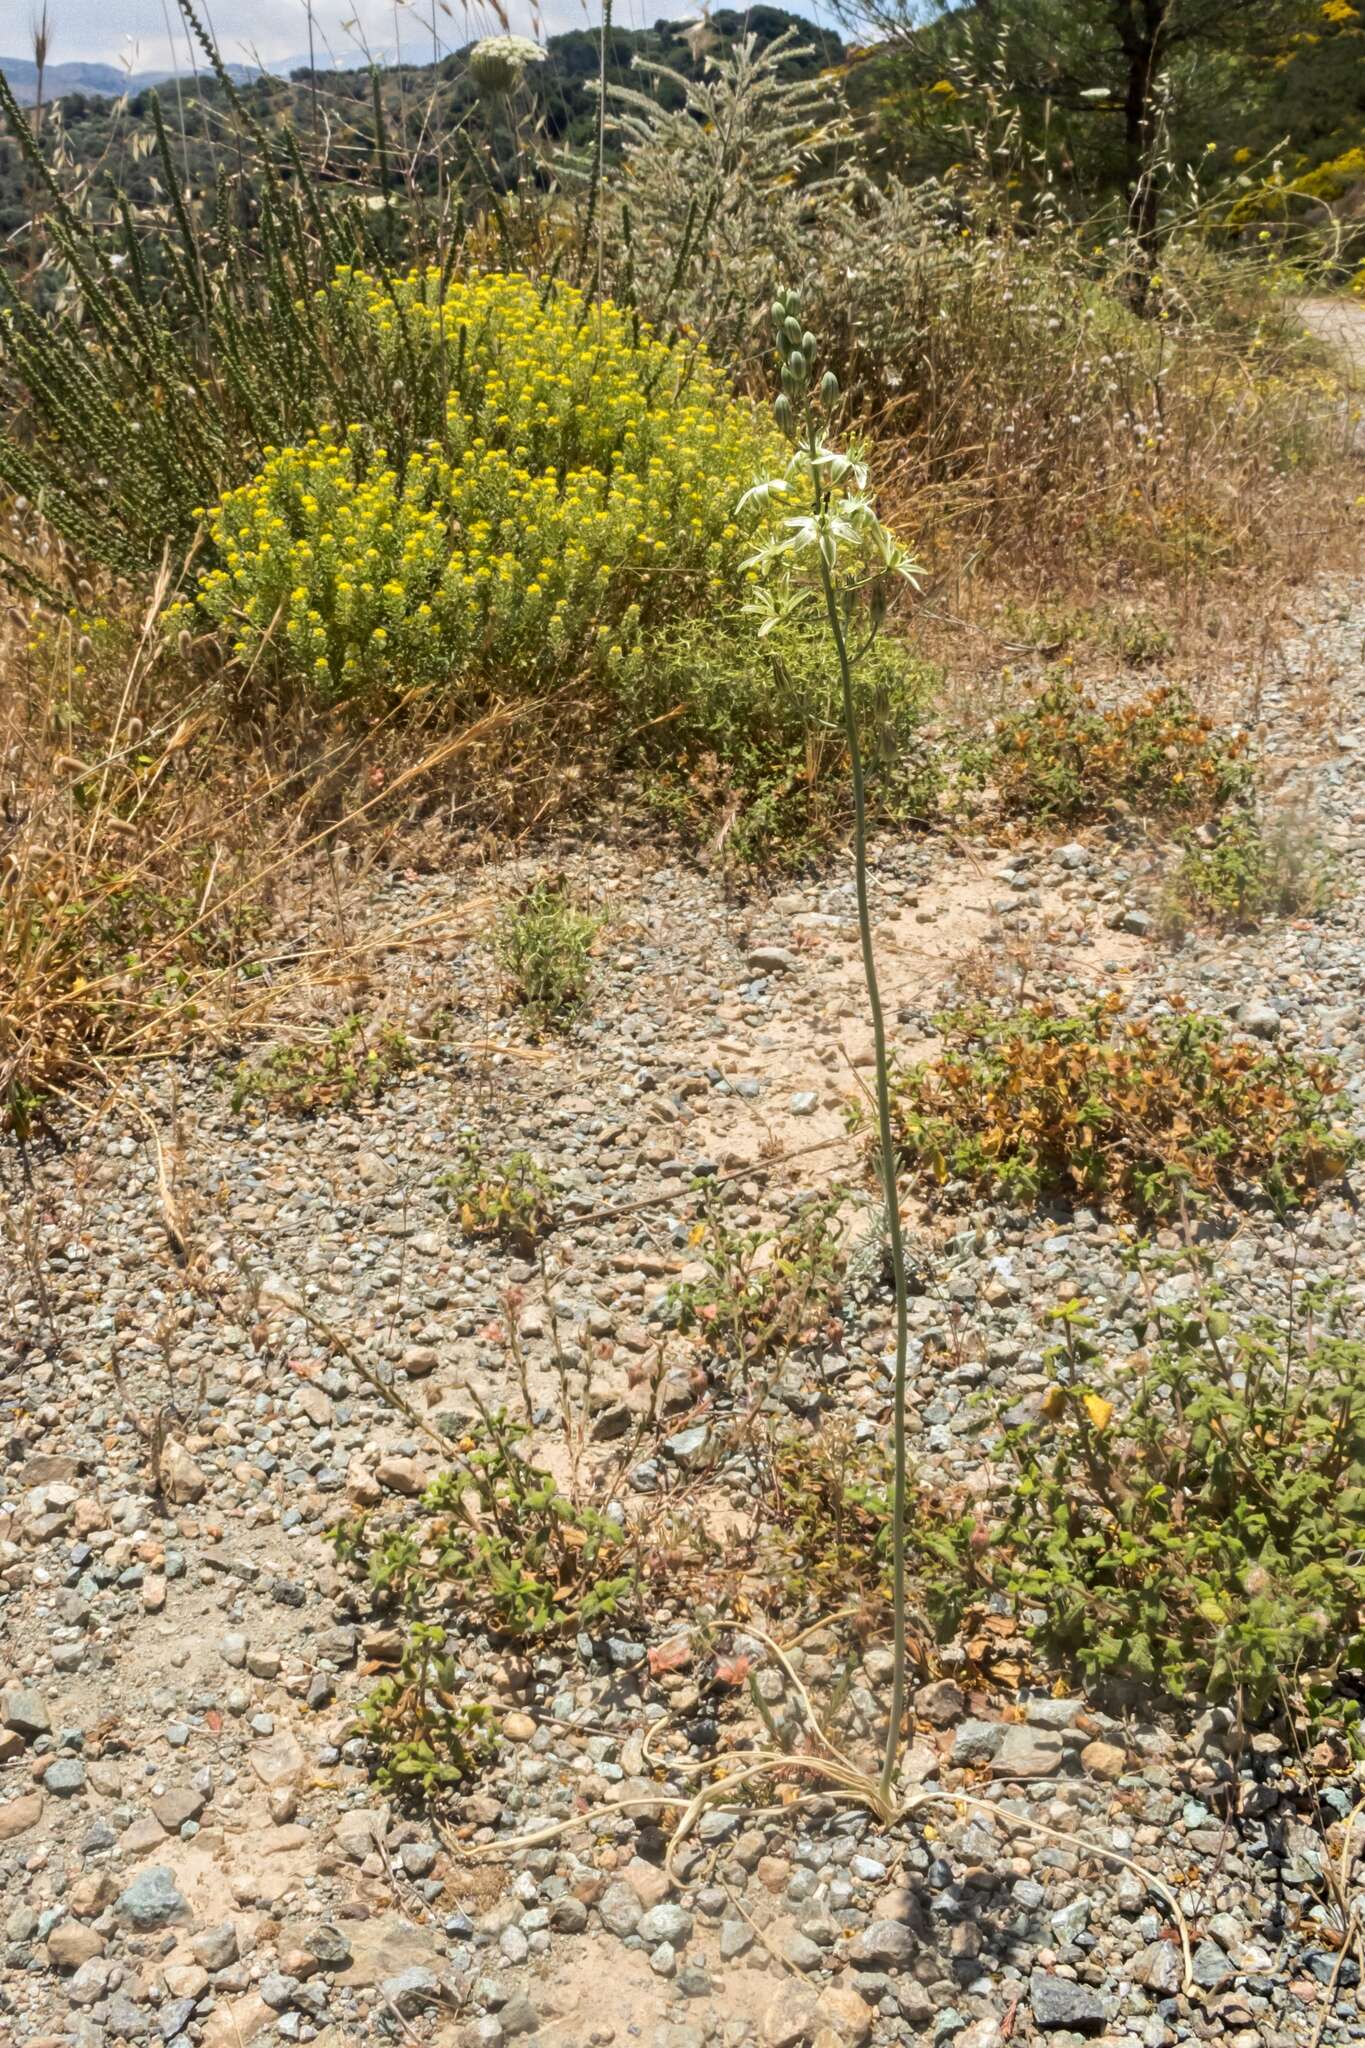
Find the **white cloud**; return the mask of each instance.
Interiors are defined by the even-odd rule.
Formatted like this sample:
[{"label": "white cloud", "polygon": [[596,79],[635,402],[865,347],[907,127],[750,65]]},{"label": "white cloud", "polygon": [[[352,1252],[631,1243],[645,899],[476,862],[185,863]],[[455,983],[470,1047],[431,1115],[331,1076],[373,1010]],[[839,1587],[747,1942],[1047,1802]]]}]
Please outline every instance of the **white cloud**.
[{"label": "white cloud", "polygon": [[[409,61],[428,61],[432,50],[434,5],[436,38],[443,51],[457,49],[480,35],[497,32],[502,25],[486,0],[338,0],[312,0],[314,44],[323,63],[328,53],[344,64],[363,62],[366,49],[380,62],[393,62],[397,40]],[[174,0],[49,0],[53,30],[50,61],[104,61],[143,71],[171,63],[188,70],[203,60],[192,44]],[[303,56],[310,46],[306,0],[210,0],[198,10],[211,26],[225,58],[272,63]],[[549,33],[575,26],[596,26],[599,11],[584,0],[549,0],[540,8],[531,0],[508,0],[509,26],[521,33]],[[0,11],[6,18],[2,54],[20,57],[30,54],[29,16],[20,12],[24,0],[10,0]],[[622,17],[633,22],[646,19],[638,0]]]}]

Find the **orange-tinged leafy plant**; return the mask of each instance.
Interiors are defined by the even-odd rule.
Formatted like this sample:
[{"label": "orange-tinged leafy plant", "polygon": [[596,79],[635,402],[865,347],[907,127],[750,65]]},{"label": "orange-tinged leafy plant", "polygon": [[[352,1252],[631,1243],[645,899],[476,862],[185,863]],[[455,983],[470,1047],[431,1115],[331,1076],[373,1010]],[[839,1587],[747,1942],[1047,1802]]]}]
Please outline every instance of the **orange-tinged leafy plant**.
[{"label": "orange-tinged leafy plant", "polygon": [[1120,801],[1151,815],[1207,816],[1247,791],[1251,774],[1244,734],[1220,732],[1212,720],[1197,712],[1184,691],[1165,684],[1124,705],[1106,711],[1071,679],[1054,680],[1029,707],[1003,721],[996,732],[991,769],[1004,809],[1068,821],[1102,815]]},{"label": "orange-tinged leafy plant", "polygon": [[1332,1099],[1340,1085],[1331,1063],[1265,1049],[1235,1036],[1214,1017],[1178,1009],[1151,1018],[1123,1018],[1120,997],[1111,994],[1070,1015],[1043,1003],[1000,1016],[979,1008],[940,1020],[946,1045],[937,1059],[901,1071],[895,1090],[896,1141],[900,1155],[925,1185],[945,1195],[1097,1202],[1143,1219],[1259,1195],[1282,1211],[1312,1200],[1324,1185],[1338,1178],[1358,1150],[1358,1140],[1331,1119]]}]

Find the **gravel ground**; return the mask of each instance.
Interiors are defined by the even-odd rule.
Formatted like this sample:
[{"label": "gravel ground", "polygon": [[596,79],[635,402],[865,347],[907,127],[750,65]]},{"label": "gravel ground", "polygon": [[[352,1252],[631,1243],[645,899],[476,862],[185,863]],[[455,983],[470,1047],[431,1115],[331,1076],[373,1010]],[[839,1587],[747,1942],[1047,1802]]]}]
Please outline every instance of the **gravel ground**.
[{"label": "gravel ground", "polygon": [[[672,1282],[689,1272],[696,1172],[733,1174],[738,1216],[758,1226],[857,1165],[842,1113],[868,1062],[850,885],[841,877],[743,905],[641,833],[558,845],[555,864],[608,915],[591,1011],[565,1039],[535,1047],[498,1011],[482,929],[530,866],[357,877],[346,899],[353,991],[405,1018],[441,1015],[439,1051],[372,1109],[251,1122],[209,1065],[150,1065],[98,1120],[30,1162],[0,1161],[9,1220],[0,1380],[6,1463],[0,1502],[0,2030],[19,2043],[437,2040],[792,2048],[921,2041],[987,2048],[1012,2040],[1312,2048],[1365,2038],[1354,1956],[1341,1950],[1323,1864],[1341,1851],[1350,1786],[1292,1768],[1273,1736],[1230,1755],[1224,1714],[1113,1718],[1080,1699],[991,1685],[958,1648],[917,1696],[910,1774],[927,1788],[972,1793],[881,1834],[856,1811],[718,1809],[704,1816],[670,1889],[657,1815],[613,1814],[502,1864],[459,1853],[640,1788],[665,1795],[641,1748],[652,1729],[679,1796],[690,1727],[713,1710],[700,1666],[650,1675],[643,1642],[585,1636],[519,1662],[472,1638],[462,1649],[474,1692],[497,1704],[500,1751],[446,1829],[377,1795],[351,1718],[392,1640],[322,1540],[347,1505],[413,1493],[479,1398],[509,1399],[505,1290],[515,1286],[530,1388],[555,1457],[551,1316],[600,1417],[630,1404]],[[1228,709],[1256,724],[1269,781],[1321,823],[1342,887],[1325,916],[1169,951],[1151,935],[1156,855],[1131,828],[1051,841],[883,843],[875,874],[879,945],[901,1048],[922,1050],[944,992],[1001,978],[1039,993],[1120,987],[1138,1012],[1179,993],[1268,1041],[1335,1054],[1364,1128],[1365,586],[1327,589],[1267,677],[1233,679]],[[976,1391],[1020,1400],[1041,1386],[1041,1312],[1063,1292],[1089,1296],[1112,1347],[1131,1349],[1137,1303],[1112,1224],[986,1209],[967,1219],[911,1218],[928,1289],[914,1301],[914,1455],[927,1480],[981,1494],[994,1482],[973,1422]],[[528,1146],[553,1177],[561,1222],[542,1274],[453,1230],[436,1183],[470,1129],[493,1151]],[[1293,1228],[1249,1214],[1218,1248],[1223,1281],[1245,1304],[1281,1317],[1308,1272],[1362,1299],[1357,1212],[1345,1193]],[[797,1413],[839,1408],[869,1434],[885,1424],[890,1304],[873,1291],[825,1372],[818,1360],[782,1392]],[[622,1476],[628,1506],[651,1510],[685,1479],[712,1426],[687,1338],[665,1334],[670,1442]],[[871,1729],[885,1691],[886,1651],[870,1648],[850,1705]],[[413,1406],[409,1421],[352,1368],[319,1321]],[[715,1482],[736,1513],[747,1507],[753,1472],[739,1453]],[[797,1654],[807,1684],[829,1676],[832,1642],[816,1634]],[[1177,1897],[1194,1945],[1188,1993],[1170,1903],[1140,1872]],[[761,1691],[780,1716],[788,1688],[754,1639]],[[651,1631],[660,1643],[687,1622],[683,1596]]]}]

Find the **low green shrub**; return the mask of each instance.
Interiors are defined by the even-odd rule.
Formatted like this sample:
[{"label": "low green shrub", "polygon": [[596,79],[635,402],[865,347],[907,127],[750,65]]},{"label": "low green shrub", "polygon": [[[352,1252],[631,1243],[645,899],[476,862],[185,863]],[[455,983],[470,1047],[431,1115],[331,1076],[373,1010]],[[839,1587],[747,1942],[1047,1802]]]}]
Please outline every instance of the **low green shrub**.
[{"label": "low green shrub", "polygon": [[376,1756],[375,1777],[382,1788],[397,1794],[420,1792],[428,1799],[467,1781],[496,1751],[492,1711],[487,1705],[471,1703],[460,1698],[466,1676],[456,1659],[445,1652],[446,1632],[438,1626],[417,1623],[410,1629],[397,1673],[379,1680],[364,1699],[357,1717]]},{"label": "low green shrub", "polygon": [[[817,857],[845,830],[849,816],[848,776],[836,660],[827,634],[810,621],[788,619],[759,637],[748,618],[723,614],[705,623],[680,625],[662,640],[652,660],[634,671],[621,690],[622,754],[644,771],[645,796],[691,836],[713,837],[720,828],[727,855],[739,866],[795,868]],[[859,721],[872,772],[868,791],[876,820],[887,825],[928,821],[935,815],[944,775],[924,729],[941,674],[892,637],[875,641],[854,674]]]},{"label": "low green shrub", "polygon": [[467,1238],[496,1238],[522,1253],[530,1252],[551,1225],[553,1214],[553,1192],[550,1180],[528,1152],[518,1150],[496,1164],[485,1160],[473,1140],[467,1141],[460,1162],[441,1176],[437,1185]]},{"label": "low green shrub", "polygon": [[797,1608],[808,1605],[823,1614],[857,1599],[867,1609],[889,1609],[892,1580],[891,1535],[891,1460],[884,1441],[859,1439],[848,1420],[835,1417],[813,1432],[781,1431],[768,1446],[768,1464],[771,1483],[771,1524],[764,1537],[775,1562],[772,1597],[784,1607]]},{"label": "low green shrub", "polygon": [[1329,870],[1313,837],[1285,817],[1266,830],[1253,810],[1238,808],[1220,820],[1207,839],[1190,838],[1163,892],[1159,918],[1166,936],[1179,940],[1194,925],[1230,930],[1250,930],[1268,918],[1306,915],[1322,909],[1330,894]]},{"label": "low green shrub", "polygon": [[583,1628],[634,1612],[638,1603],[638,1574],[633,1541],[621,1521],[567,1496],[551,1476],[533,1466],[520,1449],[530,1430],[501,1411],[483,1411],[477,1425],[452,1450],[452,1459],[399,1527],[375,1527],[367,1516],[340,1524],[331,1534],[337,1556],[363,1572],[374,1591],[416,1620],[491,1629],[502,1636],[533,1638]]},{"label": "low green shrub", "polygon": [[1060,655],[1072,646],[1092,643],[1106,648],[1134,668],[1154,662],[1171,650],[1171,635],[1146,607],[1090,607],[1058,602],[1027,604],[1014,600],[1003,605],[1002,627],[1011,642],[1021,642],[1028,650],[1047,655]]},{"label": "low green shrub", "polygon": [[1004,810],[1067,822],[1102,816],[1120,802],[1150,816],[1208,816],[1247,792],[1251,778],[1244,735],[1221,735],[1212,720],[1196,712],[1183,690],[1166,685],[1108,711],[1072,680],[1053,680],[1031,705],[999,722],[991,750],[991,770]]},{"label": "low green shrub", "polygon": [[1183,1700],[1192,1692],[1235,1701],[1253,1718],[1280,1699],[1294,1704],[1311,1695],[1328,1715],[1357,1723],[1365,1662],[1365,1563],[1358,1538],[1365,1507],[1365,1346],[1336,1332],[1312,1336],[1301,1351],[1268,1325],[1235,1331],[1216,1303],[1157,1309],[1155,1351],[1111,1371],[1079,1301],[1053,1311],[1064,1335],[1046,1357],[1052,1380],[1038,1421],[1007,1430],[998,1453],[1013,1475],[1004,1519],[983,1536],[977,1524],[939,1525],[919,1555],[945,1621],[987,1593],[1006,1594],[1043,1649],[1095,1680],[1129,1679]]},{"label": "low green shrub", "polygon": [[592,946],[603,920],[578,907],[562,879],[538,879],[523,895],[504,908],[498,919],[493,941],[495,955],[506,976],[510,996],[540,1022],[568,1022],[584,1006],[590,982]]},{"label": "low green shrub", "polygon": [[823,1355],[840,1348],[843,1333],[846,1258],[840,1212],[844,1191],[808,1203],[780,1229],[742,1228],[732,1222],[717,1191],[708,1193],[703,1216],[690,1236],[693,1254],[707,1269],[705,1278],[675,1288],[672,1299],[679,1329],[699,1335],[715,1370],[724,1373],[779,1372],[792,1352],[817,1350]]},{"label": "low green shrub", "polygon": [[895,1086],[895,1131],[902,1158],[923,1186],[951,1197],[1098,1202],[1145,1220],[1257,1194],[1282,1211],[1310,1201],[1356,1157],[1358,1141],[1332,1121],[1332,1099],[1341,1086],[1331,1063],[1259,1048],[1235,1037],[1215,1017],[1178,1010],[1143,1019],[1122,1018],[1120,998],[1111,994],[1067,1015],[1044,1003],[999,1015],[981,1008],[940,1019],[945,1048],[936,1058],[900,1071]]},{"label": "low green shrub", "polygon": [[280,1045],[269,1050],[257,1062],[241,1061],[232,1076],[231,1101],[234,1112],[251,1105],[267,1112],[306,1115],[331,1107],[350,1108],[363,1099],[377,1100],[393,1081],[416,1066],[416,1055],[404,1032],[386,1024],[368,1032],[364,1019],[356,1013],[339,1026],[320,1044]]}]

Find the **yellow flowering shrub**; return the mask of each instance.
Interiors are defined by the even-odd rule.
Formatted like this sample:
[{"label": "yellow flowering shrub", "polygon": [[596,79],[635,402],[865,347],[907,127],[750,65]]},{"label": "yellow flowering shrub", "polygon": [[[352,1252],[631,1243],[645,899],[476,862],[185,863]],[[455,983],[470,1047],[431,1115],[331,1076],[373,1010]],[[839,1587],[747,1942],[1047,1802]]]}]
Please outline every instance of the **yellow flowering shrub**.
[{"label": "yellow flowering shrub", "polygon": [[671,349],[610,303],[595,307],[570,288],[544,294],[528,277],[496,273],[445,283],[431,270],[387,284],[347,269],[320,298],[336,323],[372,322],[388,393],[444,392],[442,431],[395,457],[369,423],[324,428],[301,446],[268,449],[262,472],[207,514],[214,555],[190,603],[173,609],[172,626],[210,619],[228,629],[236,657],[252,664],[267,653],[286,677],[311,685],[326,702],[422,688],[455,692],[482,683],[541,687],[562,674],[630,674],[659,625],[740,586],[761,513],[737,513],[740,496],[771,461],[770,439],[748,408],[728,395],[704,355]]}]

